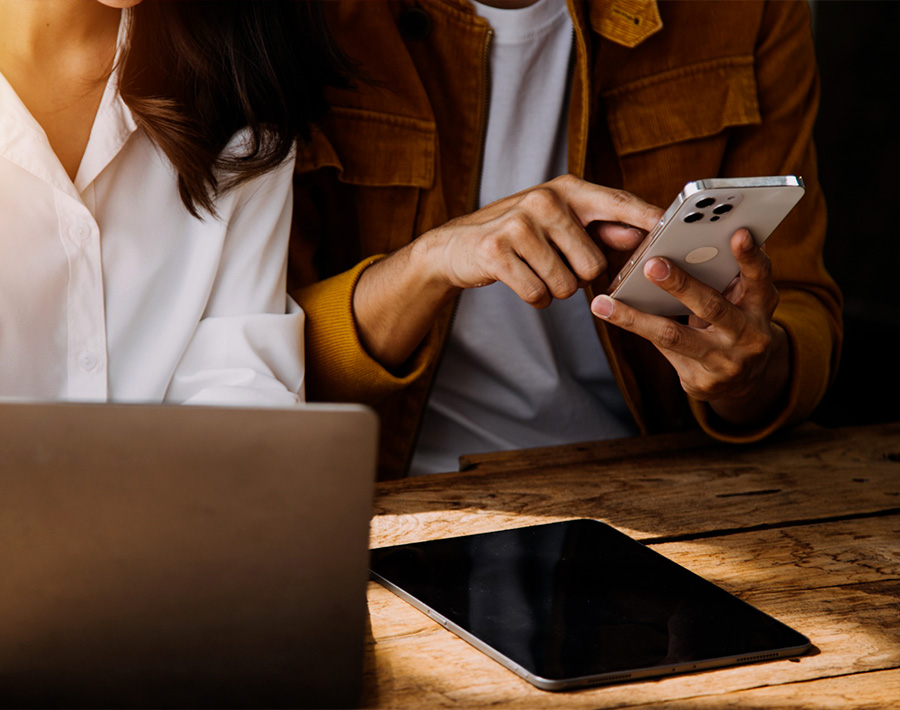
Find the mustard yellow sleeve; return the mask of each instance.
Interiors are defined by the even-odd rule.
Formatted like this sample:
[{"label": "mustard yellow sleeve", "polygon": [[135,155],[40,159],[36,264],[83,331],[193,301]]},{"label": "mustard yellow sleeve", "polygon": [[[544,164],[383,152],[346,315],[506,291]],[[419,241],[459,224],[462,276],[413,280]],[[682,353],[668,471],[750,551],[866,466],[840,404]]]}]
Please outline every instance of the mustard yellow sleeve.
[{"label": "mustard yellow sleeve", "polygon": [[361,274],[371,264],[384,256],[380,255],[369,258],[348,271],[295,291],[292,295],[305,312],[306,319],[305,336],[306,386],[307,398],[311,401],[358,402],[372,404],[389,394],[409,385],[420,377],[438,350],[436,330],[432,330],[400,372],[389,371],[369,355],[359,338],[352,306],[354,290]]}]

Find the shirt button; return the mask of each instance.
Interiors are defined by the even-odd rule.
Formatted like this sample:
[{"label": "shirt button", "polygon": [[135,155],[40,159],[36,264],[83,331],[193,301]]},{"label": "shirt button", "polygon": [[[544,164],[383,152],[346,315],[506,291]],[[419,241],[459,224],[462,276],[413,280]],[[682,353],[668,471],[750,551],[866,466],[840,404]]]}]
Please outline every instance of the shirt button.
[{"label": "shirt button", "polygon": [[85,222],[76,222],[71,228],[71,233],[74,238],[82,241],[87,240],[90,235],[91,231],[90,227]]},{"label": "shirt button", "polygon": [[81,370],[85,372],[89,372],[95,368],[97,364],[97,357],[93,352],[87,351],[82,351],[77,358],[77,362]]}]

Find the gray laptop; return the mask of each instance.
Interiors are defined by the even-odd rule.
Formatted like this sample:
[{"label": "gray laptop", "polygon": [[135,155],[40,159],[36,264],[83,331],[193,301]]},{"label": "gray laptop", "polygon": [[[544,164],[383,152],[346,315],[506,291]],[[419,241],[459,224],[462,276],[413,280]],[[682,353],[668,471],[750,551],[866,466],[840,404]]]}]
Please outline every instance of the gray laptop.
[{"label": "gray laptop", "polygon": [[320,405],[288,410],[122,405],[1,403],[0,408],[0,702],[1,706],[80,707],[350,707],[359,702],[367,618],[368,537],[376,457],[377,421],[373,411],[356,405]]}]

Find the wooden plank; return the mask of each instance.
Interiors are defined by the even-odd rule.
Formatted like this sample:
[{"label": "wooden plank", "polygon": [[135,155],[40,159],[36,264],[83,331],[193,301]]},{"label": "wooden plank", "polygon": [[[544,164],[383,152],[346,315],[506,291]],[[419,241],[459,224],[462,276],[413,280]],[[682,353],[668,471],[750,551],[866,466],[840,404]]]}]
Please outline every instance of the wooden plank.
[{"label": "wooden plank", "polygon": [[[810,589],[864,584],[891,580],[900,581],[900,513],[898,515],[750,532],[700,540],[652,545],[653,549],[733,593],[750,600],[757,595],[795,591],[802,593]],[[894,624],[900,631],[900,612]]]},{"label": "wooden plank", "polygon": [[[851,708],[855,710],[884,710],[900,706],[900,670],[894,669],[802,682],[771,686],[736,692],[727,696],[717,695],[665,703],[666,710],[758,710],[764,708],[771,708],[799,710],[826,710],[840,708]],[[659,706],[644,705],[648,708]]]},{"label": "wooden plank", "polygon": [[566,466],[583,463],[607,463],[676,454],[682,457],[698,451],[702,456],[713,451],[727,456],[731,452],[758,448],[770,449],[817,446],[826,441],[841,448],[865,445],[867,440],[885,443],[887,453],[900,454],[900,420],[888,424],[828,429],[807,422],[794,429],[778,432],[760,443],[734,445],[715,440],[699,431],[577,443],[569,445],[543,447],[460,456],[460,471],[491,473],[520,470],[542,465]]},{"label": "wooden plank", "polygon": [[537,690],[378,585],[369,585],[369,602],[374,643],[368,647],[365,705],[396,708],[462,707],[477,708],[497,705],[513,708],[553,707],[592,708],[655,706],[687,708],[704,698],[702,707],[730,707],[723,696],[747,698],[748,707],[784,707],[783,701],[801,692],[795,686],[821,684],[821,694],[845,676],[900,668],[900,517],[895,516],[735,534],[701,541],[669,543],[655,546],[660,552],[728,589],[811,637],[816,650],[796,661],[785,660],[674,677],[563,693],[549,693]]},{"label": "wooden plank", "polygon": [[[539,465],[548,460],[554,465],[567,466],[578,464],[622,461],[656,454],[671,455],[675,453],[683,455],[699,450],[705,452],[714,449],[729,450],[731,446],[712,439],[702,431],[691,431],[683,433],[582,442],[561,446],[553,446],[465,455],[460,457],[459,471],[486,473],[513,472]],[[810,431],[821,431],[818,427],[813,427]]]},{"label": "wooden plank", "polygon": [[841,431],[812,429],[753,446],[685,450],[676,455],[656,447],[641,455],[636,448],[640,439],[628,441],[626,457],[621,444],[552,448],[542,457],[517,459],[516,470],[488,470],[423,477],[378,484],[371,533],[372,547],[450,536],[577,517],[601,519],[641,540],[675,536],[690,538],[726,530],[736,530],[900,510],[900,423]]}]

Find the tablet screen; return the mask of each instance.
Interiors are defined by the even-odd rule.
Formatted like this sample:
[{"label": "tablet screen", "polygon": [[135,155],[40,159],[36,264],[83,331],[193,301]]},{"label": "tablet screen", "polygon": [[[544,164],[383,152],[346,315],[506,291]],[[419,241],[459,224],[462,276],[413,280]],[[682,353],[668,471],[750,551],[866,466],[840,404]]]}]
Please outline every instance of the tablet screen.
[{"label": "tablet screen", "polygon": [[539,687],[551,690],[797,655],[810,647],[808,638],[604,523],[591,520],[576,520],[371,550],[373,578],[489,655]]}]

